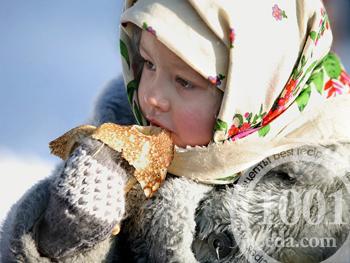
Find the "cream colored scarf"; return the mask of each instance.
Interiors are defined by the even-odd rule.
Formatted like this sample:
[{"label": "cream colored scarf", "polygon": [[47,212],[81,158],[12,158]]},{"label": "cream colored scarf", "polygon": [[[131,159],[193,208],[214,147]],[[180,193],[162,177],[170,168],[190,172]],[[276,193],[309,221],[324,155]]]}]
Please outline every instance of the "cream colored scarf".
[{"label": "cream colored scarf", "polygon": [[130,0],[125,2],[124,11],[121,18],[121,39],[120,43],[124,78],[132,108],[139,124],[146,125],[137,102],[137,86],[134,56],[132,45],[132,29],[135,25],[154,34],[158,39],[185,62],[224,92],[222,103],[217,119],[212,142],[206,147],[176,148],[174,160],[169,168],[169,172],[179,176],[186,176],[203,183],[222,184],[233,182],[241,172],[272,154],[305,144],[333,143],[350,139],[350,123],[347,118],[350,113],[350,80],[336,55],[329,53],[332,39],[328,16],[320,0],[251,0],[243,1],[221,0]]}]

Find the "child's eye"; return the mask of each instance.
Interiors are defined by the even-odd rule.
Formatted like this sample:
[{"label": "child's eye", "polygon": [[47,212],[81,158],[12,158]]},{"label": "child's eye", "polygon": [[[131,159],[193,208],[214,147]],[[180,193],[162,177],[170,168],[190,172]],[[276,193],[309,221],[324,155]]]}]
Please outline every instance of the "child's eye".
[{"label": "child's eye", "polygon": [[188,89],[193,89],[195,86],[190,82],[183,79],[179,77],[176,77],[176,82],[178,82],[183,88]]},{"label": "child's eye", "polygon": [[156,71],[154,70],[156,69],[154,64],[148,60],[144,60],[144,63],[147,69],[152,71]]}]

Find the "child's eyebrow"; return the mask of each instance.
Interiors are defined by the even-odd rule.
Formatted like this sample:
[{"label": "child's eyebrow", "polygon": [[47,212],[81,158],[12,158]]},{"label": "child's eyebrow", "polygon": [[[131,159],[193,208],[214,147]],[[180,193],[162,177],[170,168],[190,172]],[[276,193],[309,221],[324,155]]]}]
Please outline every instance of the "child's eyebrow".
[{"label": "child's eyebrow", "polygon": [[[203,85],[207,83],[207,80],[202,76],[191,68],[190,66],[186,64],[185,68],[183,65],[184,64],[179,63],[179,61],[170,61],[172,62],[174,67],[178,69],[178,71],[182,73],[181,76],[187,80],[192,82],[195,84]],[[146,48],[143,44],[144,43],[140,42],[139,47],[139,51],[143,53],[149,57],[150,58],[152,58]]]}]

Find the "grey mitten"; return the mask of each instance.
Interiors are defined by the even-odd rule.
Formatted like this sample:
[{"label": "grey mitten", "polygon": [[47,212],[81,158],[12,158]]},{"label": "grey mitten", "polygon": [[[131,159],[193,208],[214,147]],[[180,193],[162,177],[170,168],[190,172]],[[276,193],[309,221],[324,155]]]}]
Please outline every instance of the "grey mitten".
[{"label": "grey mitten", "polygon": [[89,138],[84,138],[82,142],[73,152],[58,175],[52,182],[50,189],[50,198],[48,206],[39,226],[37,240],[39,248],[42,254],[51,258],[59,258],[73,254],[77,251],[82,251],[90,248],[111,235],[113,227],[122,221],[125,211],[125,196],[124,189],[133,169],[121,156],[121,154],[113,150],[99,141]]}]

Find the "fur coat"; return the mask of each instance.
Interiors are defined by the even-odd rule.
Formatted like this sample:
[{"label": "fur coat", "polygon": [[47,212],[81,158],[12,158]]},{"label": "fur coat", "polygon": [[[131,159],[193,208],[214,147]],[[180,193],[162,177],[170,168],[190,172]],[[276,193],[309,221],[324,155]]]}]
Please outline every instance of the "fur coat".
[{"label": "fur coat", "polygon": [[[333,254],[343,246],[347,246],[345,252],[350,250],[349,245],[346,241],[349,233],[349,223],[330,223],[336,205],[334,192],[345,189],[342,180],[349,177],[347,170],[340,170],[337,166],[327,167],[302,161],[288,162],[273,168],[254,187],[248,188],[239,183],[223,186],[216,186],[199,184],[186,178],[169,175],[157,193],[150,199],[145,198],[141,189],[137,185],[124,197],[122,192],[129,170],[121,163],[112,160],[121,159],[106,148],[98,160],[92,160],[90,154],[94,148],[99,147],[96,142],[86,141],[84,145],[77,148],[68,160],[59,164],[52,175],[35,185],[13,206],[4,223],[0,242],[1,262],[191,262],[249,262],[268,262],[266,254],[281,262],[319,262]],[[123,82],[121,78],[109,83],[98,98],[91,124],[99,125],[105,122],[112,122],[120,124],[133,124],[134,120],[127,101]],[[326,205],[324,215],[318,224],[313,224],[320,211],[317,197],[310,201],[308,215],[311,223],[302,217],[297,217],[297,221],[292,224],[287,223],[294,220],[292,212],[286,211],[287,222],[281,215],[281,196],[288,203],[294,200],[285,192],[291,190],[303,196],[311,189],[320,192]],[[337,245],[323,248],[283,246],[279,246],[276,242],[269,243],[265,241],[278,236],[299,241],[303,238],[332,237]],[[102,197],[97,195],[90,199],[91,192],[100,193],[96,185],[94,189],[79,187],[90,182],[103,182],[113,192],[113,196]],[[339,154],[347,164],[350,160],[349,147],[344,143],[337,145],[323,145],[319,148]],[[240,229],[248,229],[252,240],[258,242],[259,250],[253,246],[242,245],[237,238]],[[342,190],[342,217],[345,221],[350,215],[348,194]],[[272,218],[272,224],[260,224],[263,219],[264,204],[270,207],[269,214]],[[116,223],[121,223],[121,232],[116,236],[111,235],[111,230]],[[350,255],[345,253],[339,255],[336,262],[349,262]],[[93,202],[107,202],[108,209],[101,211],[102,204]],[[236,222],[237,217],[248,219]],[[92,169],[81,169],[85,165]],[[301,207],[295,207],[295,212]]]}]

